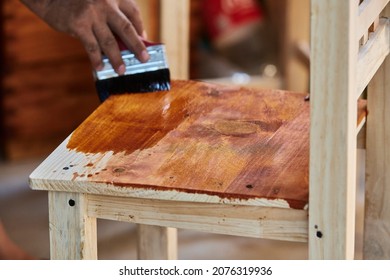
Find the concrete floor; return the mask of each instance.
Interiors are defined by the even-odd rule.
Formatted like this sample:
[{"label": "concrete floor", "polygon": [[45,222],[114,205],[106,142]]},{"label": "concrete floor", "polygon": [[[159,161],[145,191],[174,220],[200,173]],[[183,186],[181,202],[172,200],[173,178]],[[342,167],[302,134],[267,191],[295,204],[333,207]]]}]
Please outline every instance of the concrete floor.
[{"label": "concrete floor", "polygon": [[[49,244],[47,194],[43,192],[30,190],[28,186],[28,176],[36,166],[40,163],[41,159],[23,162],[0,164],[0,216],[11,238],[19,245],[31,254],[38,258],[49,259]],[[262,259],[266,260],[291,259],[307,259],[307,244],[301,243],[285,242],[202,233],[185,230],[179,230],[179,259],[244,259]],[[136,259],[135,225],[110,221],[98,220],[98,251],[99,259]],[[363,208],[362,191],[364,187],[364,167],[359,163],[358,168],[358,180],[359,188],[356,233],[356,258],[361,260],[362,218]],[[364,151],[359,150],[358,155],[361,163],[364,159]]]}]

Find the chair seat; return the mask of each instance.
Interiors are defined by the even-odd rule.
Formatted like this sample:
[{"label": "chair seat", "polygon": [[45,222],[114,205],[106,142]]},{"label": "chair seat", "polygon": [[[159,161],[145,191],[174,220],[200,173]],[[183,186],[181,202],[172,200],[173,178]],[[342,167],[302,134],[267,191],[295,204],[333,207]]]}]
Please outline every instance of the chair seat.
[{"label": "chair seat", "polygon": [[[128,94],[112,96],[103,103],[30,175],[30,185],[32,189],[64,194],[68,193],[88,195],[87,216],[150,225],[191,229],[224,234],[307,242],[308,223],[309,115],[309,102],[305,100],[306,94],[274,90],[258,90],[192,81],[173,81],[171,91],[142,94]],[[364,102],[358,111],[360,124],[365,118]],[[66,211],[57,200],[58,212]]]},{"label": "chair seat", "polygon": [[142,94],[128,94],[112,96],[107,100],[76,129],[29,177],[32,189],[97,194],[101,195],[195,202],[205,202],[301,209],[307,208],[308,202],[309,115],[309,102],[304,100],[305,94],[274,90],[256,90],[191,81],[173,81],[171,91]]},{"label": "chair seat", "polygon": [[216,85],[192,81],[173,81],[171,91],[145,94],[129,94],[112,96],[106,101],[71,134],[30,177],[32,189],[77,192],[129,197],[156,198],[167,200],[199,202],[217,202],[248,205],[261,205],[286,208],[304,209],[308,202],[309,110],[309,103],[304,100],[305,94],[292,93],[278,90],[256,90]]}]

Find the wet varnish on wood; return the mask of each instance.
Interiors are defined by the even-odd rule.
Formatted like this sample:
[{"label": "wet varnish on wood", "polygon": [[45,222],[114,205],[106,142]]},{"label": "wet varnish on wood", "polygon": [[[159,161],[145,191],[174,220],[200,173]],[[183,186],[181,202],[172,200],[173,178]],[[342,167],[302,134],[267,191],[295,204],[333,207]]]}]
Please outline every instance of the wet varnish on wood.
[{"label": "wet varnish on wood", "polygon": [[228,204],[271,206],[284,208],[305,209],[308,203],[309,114],[309,102],[304,100],[305,94],[271,90],[254,90],[235,87],[226,87],[191,81],[174,81],[171,91],[146,94],[127,94],[110,97],[31,175],[31,186],[36,189],[102,194],[113,196],[152,198],[193,202],[222,202]]}]

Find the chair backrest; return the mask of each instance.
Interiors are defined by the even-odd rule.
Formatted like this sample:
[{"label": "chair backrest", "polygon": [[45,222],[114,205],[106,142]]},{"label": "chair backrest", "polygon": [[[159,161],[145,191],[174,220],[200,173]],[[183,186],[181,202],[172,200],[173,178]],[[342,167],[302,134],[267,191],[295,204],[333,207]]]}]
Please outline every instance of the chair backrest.
[{"label": "chair backrest", "polygon": [[[364,254],[364,258],[369,259],[390,259],[390,245],[388,241],[390,228],[390,153],[387,151],[390,146],[390,78],[390,57],[388,54],[382,65],[377,71],[368,86],[367,92],[368,102],[367,132],[366,143],[366,182],[365,209]],[[390,4],[388,3],[385,10],[382,13],[382,17],[379,21],[375,21],[374,29],[375,33],[371,34],[366,44],[363,48],[367,49],[372,47],[372,41],[377,41],[377,55],[378,61],[372,60],[366,62],[374,65],[382,61],[385,54],[390,52],[390,19]],[[386,22],[383,17],[387,18]]]},{"label": "chair backrest", "polygon": [[148,35],[148,39],[154,41],[163,42],[166,48],[171,77],[175,79],[188,79],[189,75],[190,31],[190,0],[144,0],[138,1],[138,5],[142,14],[145,29]]},{"label": "chair backrest", "polygon": [[[311,94],[310,164],[309,233],[309,257],[316,259],[352,259],[354,254],[355,212],[356,188],[356,142],[357,128],[356,109],[357,100],[384,61],[389,52],[389,19],[379,19],[380,14],[388,4],[389,0],[366,0],[361,3],[357,0],[340,1],[336,0],[311,0],[311,68],[310,72]],[[374,31],[367,35],[370,30]]]},{"label": "chair backrest", "polygon": [[190,15],[189,17],[190,9],[190,0],[165,0],[160,2],[160,7],[161,25],[160,34],[161,40],[166,45],[168,58],[170,66],[171,76],[176,79],[189,79],[189,46]]}]

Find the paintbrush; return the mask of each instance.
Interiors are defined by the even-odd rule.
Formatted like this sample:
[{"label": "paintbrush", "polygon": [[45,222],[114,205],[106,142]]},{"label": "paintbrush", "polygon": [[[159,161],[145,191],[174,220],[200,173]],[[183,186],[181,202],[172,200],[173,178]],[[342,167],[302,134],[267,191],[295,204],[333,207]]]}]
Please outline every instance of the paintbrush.
[{"label": "paintbrush", "polygon": [[98,71],[94,71],[95,83],[98,95],[101,102],[108,98],[111,94],[134,93],[142,93],[169,90],[170,88],[170,73],[167,61],[165,46],[159,43],[154,43],[147,41],[143,41],[149,54],[150,58],[146,63],[141,63],[132,52],[128,50],[122,42],[118,39],[118,44],[121,51],[122,58],[126,67],[124,75],[119,76],[110,63],[107,57],[103,57],[103,69]]}]

